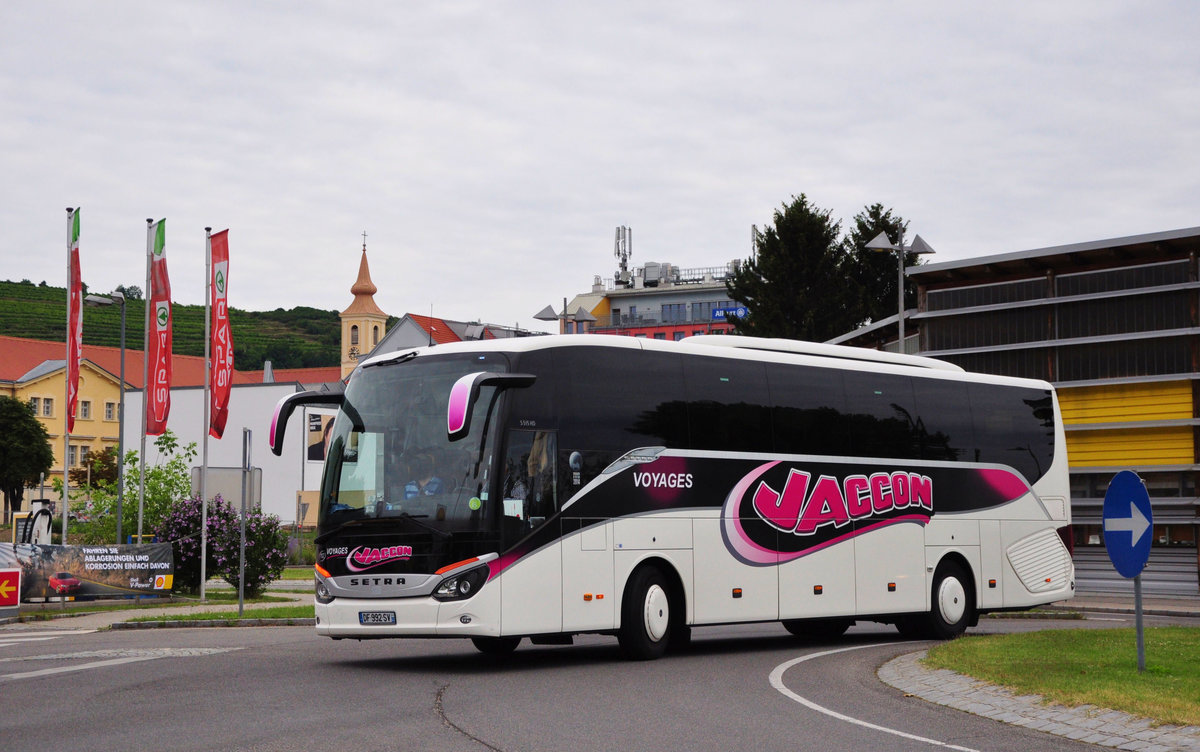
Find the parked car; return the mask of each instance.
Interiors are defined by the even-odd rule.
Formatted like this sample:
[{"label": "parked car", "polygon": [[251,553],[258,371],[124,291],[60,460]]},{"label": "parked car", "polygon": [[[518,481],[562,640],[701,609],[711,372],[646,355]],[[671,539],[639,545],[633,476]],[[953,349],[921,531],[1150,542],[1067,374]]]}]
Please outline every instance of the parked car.
[{"label": "parked car", "polygon": [[49,582],[50,589],[56,593],[62,595],[74,593],[78,591],[83,583],[74,575],[64,571],[56,573],[50,577]]}]

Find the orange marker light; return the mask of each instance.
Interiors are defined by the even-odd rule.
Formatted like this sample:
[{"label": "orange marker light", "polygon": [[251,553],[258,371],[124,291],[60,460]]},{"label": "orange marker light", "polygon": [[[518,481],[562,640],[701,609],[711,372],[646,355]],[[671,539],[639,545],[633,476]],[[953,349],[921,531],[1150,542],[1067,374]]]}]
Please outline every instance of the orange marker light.
[{"label": "orange marker light", "polygon": [[582,595],[585,602],[589,602],[593,600],[593,595],[590,593],[586,593]]},{"label": "orange marker light", "polygon": [[998,582],[994,579],[990,579],[988,582],[989,588],[996,588]]},{"label": "orange marker light", "polygon": [[735,599],[741,599],[743,592],[741,588],[734,588],[732,591],[732,597]]},{"label": "orange marker light", "polygon": [[478,560],[478,557],[474,557],[469,559],[450,564],[435,571],[435,575],[439,575],[472,563]]},{"label": "orange marker light", "polygon": [[819,595],[823,594],[823,585],[815,585],[813,588],[814,595]]},{"label": "orange marker light", "polygon": [[329,571],[324,568],[319,564],[315,564],[314,568],[316,572],[326,578],[331,578],[332,576]]},{"label": "orange marker light", "polygon": [[887,586],[888,592],[895,592],[896,588],[896,583],[894,582],[889,582]]}]

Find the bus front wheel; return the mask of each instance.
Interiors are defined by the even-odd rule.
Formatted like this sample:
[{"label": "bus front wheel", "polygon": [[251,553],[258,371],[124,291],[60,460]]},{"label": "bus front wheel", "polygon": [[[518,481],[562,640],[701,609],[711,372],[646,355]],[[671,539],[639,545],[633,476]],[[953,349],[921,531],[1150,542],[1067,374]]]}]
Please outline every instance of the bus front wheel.
[{"label": "bus front wheel", "polygon": [[672,620],[671,601],[666,579],[656,567],[646,567],[637,571],[631,579],[626,589],[621,609],[621,625],[618,638],[621,647],[626,656],[635,660],[647,660],[659,658],[664,654],[670,641]]}]

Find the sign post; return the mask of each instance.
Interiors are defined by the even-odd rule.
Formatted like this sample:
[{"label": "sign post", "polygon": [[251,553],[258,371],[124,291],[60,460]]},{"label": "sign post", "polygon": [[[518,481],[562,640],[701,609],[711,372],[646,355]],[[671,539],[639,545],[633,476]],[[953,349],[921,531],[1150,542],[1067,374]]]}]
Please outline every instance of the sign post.
[{"label": "sign post", "polygon": [[1108,487],[1103,504],[1104,541],[1110,559],[1120,576],[1134,579],[1138,669],[1139,673],[1144,672],[1145,664],[1142,592],[1140,574],[1147,562],[1152,541],[1153,517],[1148,493],[1142,479],[1134,472],[1126,470],[1116,474]]},{"label": "sign post", "polygon": [[15,616],[19,614],[22,569],[0,569],[0,617]]}]

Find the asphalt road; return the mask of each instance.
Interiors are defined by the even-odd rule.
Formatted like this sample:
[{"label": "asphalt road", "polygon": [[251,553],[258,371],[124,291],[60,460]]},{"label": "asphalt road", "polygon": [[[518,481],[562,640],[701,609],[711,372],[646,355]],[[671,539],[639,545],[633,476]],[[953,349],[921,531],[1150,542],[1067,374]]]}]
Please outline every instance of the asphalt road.
[{"label": "asphalt road", "polygon": [[[6,750],[146,749],[163,750],[572,750],[756,750],[926,750],[948,745],[974,750],[1080,750],[1096,748],[926,703],[878,682],[874,671],[892,657],[927,644],[900,641],[894,629],[873,625],[857,626],[842,639],[819,644],[802,643],[775,624],[697,629],[690,650],[644,664],[623,660],[613,637],[579,637],[574,646],[531,646],[526,642],[508,660],[490,660],[460,640],[330,641],[306,627],[124,631],[75,633],[66,619],[48,626],[0,630],[0,747]],[[976,631],[1125,626],[1122,617],[1102,617],[1087,621],[985,620]]]}]

